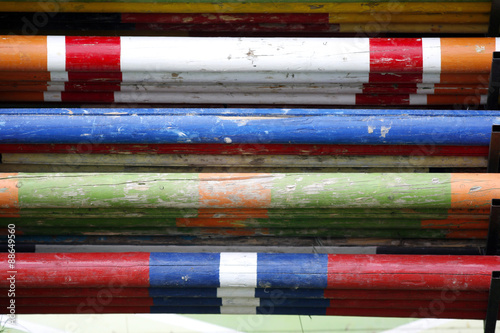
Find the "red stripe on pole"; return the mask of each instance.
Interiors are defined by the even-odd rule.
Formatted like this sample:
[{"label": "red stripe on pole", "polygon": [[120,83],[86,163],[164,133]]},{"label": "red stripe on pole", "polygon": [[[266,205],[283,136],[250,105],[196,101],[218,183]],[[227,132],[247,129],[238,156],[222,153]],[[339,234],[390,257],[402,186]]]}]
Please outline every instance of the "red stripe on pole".
[{"label": "red stripe on pole", "polygon": [[[52,253],[48,254],[32,253],[17,253],[16,258],[16,269],[17,273],[15,277],[16,287],[43,288],[89,287],[109,289],[110,291],[122,289],[128,287],[149,287],[149,253]],[[5,268],[0,274],[0,287],[9,287],[9,274]],[[0,255],[0,267],[8,268],[8,257],[6,253]]]},{"label": "red stripe on pole", "polygon": [[374,95],[356,94],[355,106],[356,105],[409,105],[410,101],[410,98],[408,94],[392,95]]},{"label": "red stripe on pole", "polygon": [[122,82],[122,72],[68,72],[68,81],[83,82]]},{"label": "red stripe on pole", "polygon": [[[109,296],[115,298],[149,298],[149,288],[128,288],[112,288],[114,289],[99,288],[26,288],[16,289],[16,298],[23,298],[56,297],[62,298],[75,297],[94,297],[101,298]],[[8,288],[0,288],[0,298],[8,298]]]},{"label": "red stripe on pole", "polygon": [[66,39],[66,71],[120,71],[120,56],[121,52],[120,41],[120,37],[76,37],[68,36]]},{"label": "red stripe on pole", "polygon": [[395,71],[400,72],[405,72],[418,73],[422,71],[423,67],[423,61],[422,40],[415,38],[370,38],[370,72],[391,72]]},{"label": "red stripe on pole", "polygon": [[75,102],[80,103],[86,101],[90,103],[114,103],[114,93],[112,92],[61,92],[61,102]]},{"label": "red stripe on pole", "polygon": [[167,154],[238,155],[242,154],[263,155],[339,155],[352,156],[375,155],[390,156],[394,155],[415,156],[488,156],[488,146],[440,146],[418,145],[336,145],[276,144],[149,144],[76,144],[0,144],[0,153],[73,153],[86,154],[91,153],[108,154],[131,153]]},{"label": "red stripe on pole", "polygon": [[363,94],[413,94],[417,93],[417,85],[414,83],[406,83],[400,84],[396,83],[378,84],[373,84],[369,83],[367,84],[363,84]]},{"label": "red stripe on pole", "polygon": [[105,83],[83,82],[65,82],[65,91],[70,92],[101,92],[116,91],[120,91],[121,87],[119,83],[103,82]]},{"label": "red stripe on pole", "polygon": [[418,73],[392,73],[369,73],[369,83],[422,83],[422,74]]},{"label": "red stripe on pole", "polygon": [[444,289],[453,290],[485,291],[489,290],[492,271],[500,270],[500,258],[494,257],[472,256],[435,256],[415,255],[411,256],[399,255],[339,255],[329,254],[328,259],[328,289],[376,289],[440,290]]},{"label": "red stripe on pole", "polygon": [[326,289],[324,292],[324,298],[337,300],[342,299],[383,300],[381,299],[404,300],[429,300],[440,299],[444,301],[449,302],[456,300],[469,301],[488,301],[488,292],[461,291],[455,290],[389,290],[342,290]]}]

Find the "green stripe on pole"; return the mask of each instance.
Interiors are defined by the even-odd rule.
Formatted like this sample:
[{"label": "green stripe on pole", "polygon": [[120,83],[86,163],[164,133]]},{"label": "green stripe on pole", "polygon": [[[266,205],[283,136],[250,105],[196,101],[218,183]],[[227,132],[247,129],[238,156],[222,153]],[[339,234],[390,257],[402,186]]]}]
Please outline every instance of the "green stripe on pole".
[{"label": "green stripe on pole", "polygon": [[196,207],[198,202],[198,173],[185,173],[183,174],[19,174],[19,196],[20,208],[43,207],[59,207],[63,208],[78,207],[110,207],[148,207],[152,208],[161,207]]},{"label": "green stripe on pole", "polygon": [[368,207],[387,208],[436,208],[447,209],[451,207],[450,174],[311,174],[287,174],[286,176],[275,180],[272,192],[272,207],[281,208],[293,207],[298,208],[328,207],[347,208],[364,208]]}]

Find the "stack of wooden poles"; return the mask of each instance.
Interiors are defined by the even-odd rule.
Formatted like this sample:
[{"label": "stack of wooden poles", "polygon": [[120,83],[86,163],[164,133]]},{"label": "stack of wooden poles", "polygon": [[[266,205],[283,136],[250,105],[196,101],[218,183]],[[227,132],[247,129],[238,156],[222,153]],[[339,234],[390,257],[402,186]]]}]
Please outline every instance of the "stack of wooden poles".
[{"label": "stack of wooden poles", "polygon": [[27,0],[16,1],[2,0],[0,4],[0,12],[17,12],[18,14],[2,17],[3,29],[11,29],[16,32],[36,34],[41,30],[66,30],[98,32],[105,31],[148,34],[155,33],[183,33],[192,35],[222,33],[242,33],[246,35],[254,33],[294,33],[334,34],[343,33],[359,34],[400,33],[483,34],[487,32],[490,16],[491,2],[486,0],[402,1],[370,1],[336,0],[317,1],[305,0],[300,1],[284,0],[253,0],[242,2],[231,0],[218,1],[200,0],[183,1],[161,0],[138,1],[124,0],[93,1],[83,0],[43,0],[39,1]]},{"label": "stack of wooden poles", "polygon": [[500,49],[495,38],[260,38],[142,37],[4,36],[0,36],[0,57],[5,60],[0,63],[0,100],[5,102],[30,103],[61,103],[83,105],[125,104],[154,105],[240,105],[375,106],[430,106],[447,105],[456,109],[479,108],[486,102],[492,51]]},{"label": "stack of wooden poles", "polygon": [[[15,234],[17,252],[14,263],[7,253],[0,255],[0,305],[10,305],[9,287],[16,285],[15,313],[183,313],[336,315],[485,319],[492,271],[500,270],[499,256],[460,255],[434,255],[432,250],[419,248],[425,255],[306,253],[297,247],[285,251],[280,245],[357,245],[362,253],[366,244],[432,244],[445,254],[451,243],[481,252],[487,236],[492,200],[500,198],[500,176],[485,173],[492,125],[500,125],[500,111],[468,111],[485,105],[493,51],[499,50],[498,39],[477,36],[487,30],[491,3],[484,1],[456,2],[353,2],[346,0],[324,2],[254,1],[182,2],[135,0],[0,1],[0,125],[0,214],[2,243],[9,251],[8,235]],[[209,246],[201,251],[177,250],[82,251],[78,244],[158,244],[158,239],[169,245],[225,245],[237,250],[222,251]],[[421,37],[415,38],[369,38],[367,35],[393,33],[469,33],[469,38]],[[347,109],[360,106],[441,107],[445,110]],[[20,253],[23,245],[54,245],[50,253]],[[277,245],[270,251],[246,251],[246,245]],[[75,245],[72,249],[56,250],[62,243]],[[233,37],[242,31],[252,37]],[[71,31],[48,34],[57,28]],[[282,33],[297,34],[292,38],[283,38]]]}]

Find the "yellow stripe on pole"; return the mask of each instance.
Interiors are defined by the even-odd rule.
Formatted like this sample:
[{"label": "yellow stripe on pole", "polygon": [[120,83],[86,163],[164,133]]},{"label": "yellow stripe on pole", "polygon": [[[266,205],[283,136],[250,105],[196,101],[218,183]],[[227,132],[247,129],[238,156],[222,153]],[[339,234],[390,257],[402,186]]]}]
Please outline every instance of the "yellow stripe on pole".
[{"label": "yellow stripe on pole", "polygon": [[487,2],[417,2],[405,3],[391,2],[369,3],[364,2],[356,3],[279,3],[275,2],[265,3],[187,3],[183,2],[175,3],[116,3],[58,2],[18,2],[0,2],[0,12],[103,12],[117,12],[124,13],[128,12],[145,13],[364,13],[385,12],[393,14],[408,13],[489,13],[492,5]]},{"label": "yellow stripe on pole", "polygon": [[370,23],[364,23],[356,24],[344,23],[339,25],[339,32],[348,33],[356,33],[360,32],[365,33],[445,33],[487,33],[488,28],[488,24],[420,24],[406,23],[408,24],[400,23],[384,23],[372,22]]},{"label": "yellow stripe on pole", "polygon": [[372,13],[361,14],[357,13],[333,13],[329,14],[329,22],[333,24],[352,23],[392,23],[408,23],[427,24],[431,23],[450,24],[488,24],[490,17],[488,13],[480,13],[476,14],[462,13],[434,14],[403,14],[395,15],[391,13],[377,12]]}]

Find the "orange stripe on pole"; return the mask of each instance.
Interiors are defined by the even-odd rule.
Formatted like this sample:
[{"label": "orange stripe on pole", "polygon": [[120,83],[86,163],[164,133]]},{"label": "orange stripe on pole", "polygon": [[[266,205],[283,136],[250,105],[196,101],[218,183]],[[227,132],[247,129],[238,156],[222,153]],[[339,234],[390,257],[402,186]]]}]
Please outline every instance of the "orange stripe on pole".
[{"label": "orange stripe on pole", "polygon": [[13,81],[17,82],[22,81],[33,81],[38,82],[36,81],[44,82],[51,81],[51,76],[50,72],[34,72],[12,71],[0,71],[0,81]]},{"label": "orange stripe on pole", "polygon": [[271,200],[271,189],[263,186],[262,178],[270,176],[269,174],[260,173],[254,174],[239,173],[232,174],[210,173],[200,174],[199,197],[201,207],[224,208],[228,208],[249,207],[254,208],[269,207]]},{"label": "orange stripe on pole", "polygon": [[476,105],[481,105],[481,95],[454,95],[448,94],[450,95],[427,95],[427,105],[460,105],[465,106]]},{"label": "orange stripe on pole", "polygon": [[476,94],[481,95],[486,95],[488,90],[488,86],[484,86],[480,85],[478,86],[468,85],[436,84],[434,90],[434,94],[465,94],[472,95]]},{"label": "orange stripe on pole", "polygon": [[20,92],[14,91],[16,92],[0,92],[0,101],[7,102],[43,102],[44,100],[44,93],[42,92]]},{"label": "orange stripe on pole", "polygon": [[2,36],[0,39],[0,58],[2,59],[0,62],[0,71],[47,71],[47,36]]},{"label": "orange stripe on pole", "polygon": [[440,76],[440,82],[445,83],[453,84],[474,83],[478,83],[486,85],[490,84],[489,83],[489,74],[477,73],[458,74],[454,73],[442,73]]},{"label": "orange stripe on pole", "polygon": [[451,239],[485,239],[487,236],[488,231],[486,230],[456,230],[449,232],[446,236],[446,238]]},{"label": "orange stripe on pole", "polygon": [[227,227],[231,228],[238,227],[245,227],[245,224],[240,222],[246,219],[257,218],[268,218],[268,209],[218,209],[216,210],[212,209],[198,209],[198,217],[188,218],[176,218],[176,225],[179,227]]},{"label": "orange stripe on pole", "polygon": [[17,179],[9,179],[8,176],[17,176],[17,173],[0,173],[0,211],[2,217],[20,217],[19,213],[20,209],[19,206],[19,202],[18,183]]},{"label": "orange stripe on pole", "polygon": [[458,173],[456,174],[451,174],[451,209],[457,209],[468,208],[484,210],[490,210],[492,198],[500,198],[500,178],[497,174],[463,173]]},{"label": "orange stripe on pole", "polygon": [[492,59],[492,53],[495,49],[496,43],[494,38],[441,38],[441,73],[489,73]]},{"label": "orange stripe on pole", "polygon": [[488,229],[489,217],[486,216],[482,219],[473,220],[469,219],[459,219],[453,218],[443,219],[421,220],[421,227],[424,229]]}]

